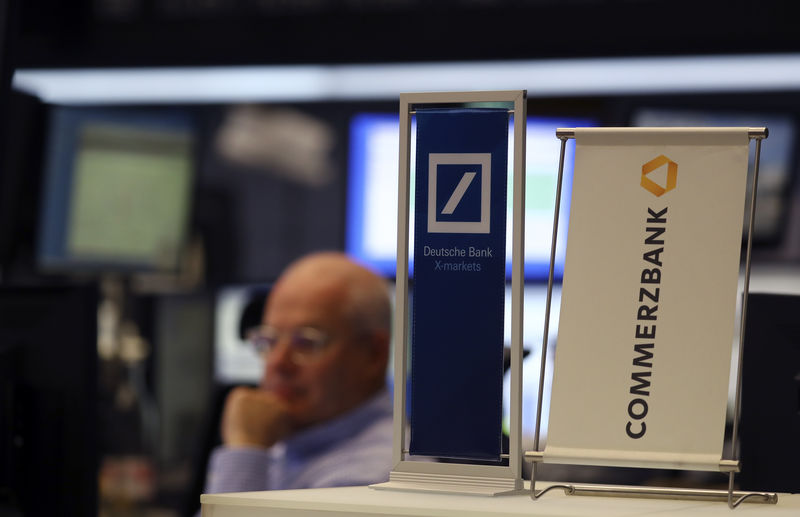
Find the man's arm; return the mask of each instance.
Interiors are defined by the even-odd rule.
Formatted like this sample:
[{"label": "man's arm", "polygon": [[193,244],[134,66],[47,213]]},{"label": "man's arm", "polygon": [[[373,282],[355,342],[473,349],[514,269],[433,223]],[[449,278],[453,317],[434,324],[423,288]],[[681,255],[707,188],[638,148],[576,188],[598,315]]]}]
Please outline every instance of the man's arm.
[{"label": "man's arm", "polygon": [[285,406],[274,394],[260,389],[238,387],[231,391],[226,400],[221,423],[223,446],[213,450],[207,474],[205,493],[264,490],[269,489],[268,471],[269,463],[269,448],[290,433],[292,428]]},{"label": "man's arm", "polygon": [[212,453],[209,463],[204,493],[216,493],[265,490],[269,488],[268,470],[269,466],[269,454],[267,450],[256,448],[227,448],[223,446],[215,449]]},{"label": "man's arm", "polygon": [[243,447],[268,448],[291,433],[292,427],[285,404],[276,396],[272,393],[262,389],[245,387],[237,387],[228,395],[223,412],[221,427],[222,442],[229,447]]}]

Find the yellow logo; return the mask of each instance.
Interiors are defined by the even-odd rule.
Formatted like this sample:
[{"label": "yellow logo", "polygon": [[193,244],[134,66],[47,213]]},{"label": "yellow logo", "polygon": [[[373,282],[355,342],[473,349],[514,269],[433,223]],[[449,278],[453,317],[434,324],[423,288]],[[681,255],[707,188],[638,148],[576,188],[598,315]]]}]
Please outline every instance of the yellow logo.
[{"label": "yellow logo", "polygon": [[[659,197],[676,187],[678,165],[664,155],[660,155],[642,166],[641,186],[656,196]],[[666,187],[663,187],[646,176],[665,164],[667,165]]]}]

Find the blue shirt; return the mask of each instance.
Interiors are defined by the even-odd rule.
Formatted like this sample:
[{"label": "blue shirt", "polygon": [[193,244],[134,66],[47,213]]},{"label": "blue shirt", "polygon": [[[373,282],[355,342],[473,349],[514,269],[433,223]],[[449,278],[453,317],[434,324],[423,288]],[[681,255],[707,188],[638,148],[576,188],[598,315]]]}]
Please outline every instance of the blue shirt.
[{"label": "blue shirt", "polygon": [[212,454],[206,482],[206,493],[333,487],[340,486],[357,486],[387,481],[392,466],[392,421],[393,407],[391,394],[385,389],[364,404],[332,420],[305,430],[267,449],[239,447],[235,448],[219,447]]}]

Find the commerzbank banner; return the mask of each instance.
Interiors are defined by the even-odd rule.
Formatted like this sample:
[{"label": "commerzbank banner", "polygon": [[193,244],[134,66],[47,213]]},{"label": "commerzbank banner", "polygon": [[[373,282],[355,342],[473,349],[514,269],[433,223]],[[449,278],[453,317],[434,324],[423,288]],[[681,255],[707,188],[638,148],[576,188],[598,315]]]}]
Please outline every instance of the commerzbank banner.
[{"label": "commerzbank banner", "polygon": [[488,109],[458,110],[421,110],[417,114],[417,131],[414,264],[411,360],[411,454],[500,461],[501,437],[505,269],[507,163],[509,118],[507,110]]},{"label": "commerzbank banner", "polygon": [[576,158],[545,462],[706,470],[718,470],[722,453],[736,310],[749,146],[747,127],[705,129],[608,128],[602,129],[576,129]]}]

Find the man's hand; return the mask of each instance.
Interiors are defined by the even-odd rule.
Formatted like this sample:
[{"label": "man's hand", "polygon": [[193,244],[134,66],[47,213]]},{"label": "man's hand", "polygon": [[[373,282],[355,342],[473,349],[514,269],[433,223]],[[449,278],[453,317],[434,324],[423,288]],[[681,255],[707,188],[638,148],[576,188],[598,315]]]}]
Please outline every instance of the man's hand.
[{"label": "man's hand", "polygon": [[222,438],[225,445],[230,446],[269,447],[289,434],[292,428],[287,410],[283,402],[272,393],[264,390],[244,387],[236,387],[227,397],[223,413],[221,427]]}]

